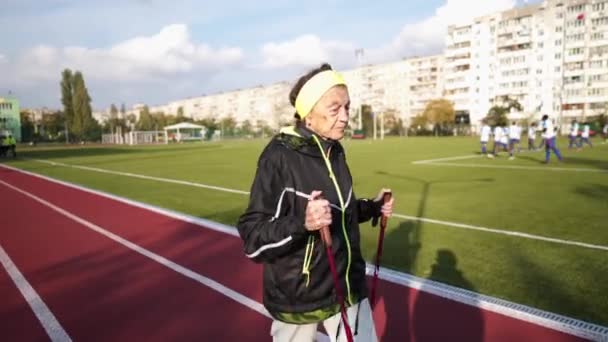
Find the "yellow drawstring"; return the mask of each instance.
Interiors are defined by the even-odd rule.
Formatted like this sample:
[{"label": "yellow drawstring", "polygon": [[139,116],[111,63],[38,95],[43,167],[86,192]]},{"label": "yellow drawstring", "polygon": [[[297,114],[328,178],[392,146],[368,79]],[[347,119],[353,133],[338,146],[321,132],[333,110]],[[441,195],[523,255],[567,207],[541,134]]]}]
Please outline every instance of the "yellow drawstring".
[{"label": "yellow drawstring", "polygon": [[314,249],[314,236],[310,235],[308,239],[305,255],[302,273],[307,276],[306,286],[308,287],[310,280],[310,266]]},{"label": "yellow drawstring", "polygon": [[346,244],[347,248],[347,262],[346,275],[345,279],[347,291],[347,296],[348,302],[352,305],[354,304],[351,295],[351,291],[349,279],[350,270],[351,262],[351,248],[346,227],[345,217],[345,213],[346,209],[342,194],[335,175],[331,166],[331,163],[328,156],[325,152],[319,140],[315,134],[313,137],[321,152],[327,168],[329,172],[329,176],[333,183],[337,193],[340,204],[341,212],[342,229]]}]

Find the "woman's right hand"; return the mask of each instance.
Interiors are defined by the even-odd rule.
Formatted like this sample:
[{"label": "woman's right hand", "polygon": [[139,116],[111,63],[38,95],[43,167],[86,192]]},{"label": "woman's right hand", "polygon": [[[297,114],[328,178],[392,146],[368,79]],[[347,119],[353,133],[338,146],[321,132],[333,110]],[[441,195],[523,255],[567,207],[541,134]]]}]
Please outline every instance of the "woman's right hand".
[{"label": "woman's right hand", "polygon": [[316,190],[311,193],[309,201],[306,208],[305,227],[308,231],[316,231],[326,226],[330,226],[332,222],[331,209],[328,201],[319,197],[322,192]]}]

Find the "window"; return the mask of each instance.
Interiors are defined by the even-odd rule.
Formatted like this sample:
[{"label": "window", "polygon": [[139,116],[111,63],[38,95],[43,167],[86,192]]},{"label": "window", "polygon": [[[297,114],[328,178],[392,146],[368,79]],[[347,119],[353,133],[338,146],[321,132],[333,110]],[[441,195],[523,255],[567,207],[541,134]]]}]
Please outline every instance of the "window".
[{"label": "window", "polygon": [[592,61],[589,63],[589,67],[592,68],[602,68],[603,64],[603,61],[599,60],[600,61]]},{"label": "window", "polygon": [[584,40],[584,38],[585,34],[583,33],[577,33],[579,34],[575,34],[566,36],[566,41],[570,42],[573,41],[580,41]]},{"label": "window", "polygon": [[569,6],[567,9],[568,13],[580,12],[584,10],[584,6],[583,4],[579,4],[581,5]]},{"label": "window", "polygon": [[592,33],[590,39],[593,40],[602,40],[604,36],[603,32],[595,32],[597,33]]},{"label": "window", "polygon": [[608,16],[607,16],[599,18],[593,19],[592,20],[592,24],[593,26],[597,26],[608,25]]},{"label": "window", "polygon": [[597,82],[602,80],[603,79],[603,75],[591,75],[589,78],[590,81],[593,82]]},{"label": "window", "polygon": [[558,46],[562,44],[562,43],[561,39],[555,41],[555,46]]},{"label": "window", "polygon": [[607,8],[608,8],[608,2],[602,2],[600,3],[596,3],[592,5],[593,12],[594,11],[602,11]]},{"label": "window", "polygon": [[556,53],[554,57],[556,58],[554,59],[561,59],[561,53]]},{"label": "window", "polygon": [[563,31],[563,27],[561,26],[557,26],[555,30],[555,32],[561,32]]},{"label": "window", "polygon": [[603,88],[592,88],[588,90],[588,95],[593,96],[599,96],[604,94],[605,93],[605,89]]},{"label": "window", "polygon": [[568,50],[568,54],[569,56],[576,55],[580,55],[584,53],[584,48],[573,48]]}]

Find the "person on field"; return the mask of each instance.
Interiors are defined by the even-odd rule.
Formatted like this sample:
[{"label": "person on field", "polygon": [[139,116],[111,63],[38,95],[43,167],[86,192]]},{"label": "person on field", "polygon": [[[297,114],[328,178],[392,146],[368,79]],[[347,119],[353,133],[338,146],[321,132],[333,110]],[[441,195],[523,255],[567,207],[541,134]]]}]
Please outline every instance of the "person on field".
[{"label": "person on field", "polygon": [[544,115],[542,118],[542,129],[543,135],[545,142],[545,148],[546,150],[545,155],[545,159],[544,163],[549,163],[551,151],[555,154],[559,161],[564,161],[559,150],[556,145],[556,133],[552,121],[548,117],[548,115]]},{"label": "person on field", "polygon": [[[390,216],[393,208],[393,199],[383,204],[380,198],[388,190],[383,188],[375,199],[361,199],[356,196],[344,149],[340,142],[348,125],[350,100],[348,88],[342,76],[331,68],[330,64],[324,64],[299,78],[288,95],[296,110],[294,126],[283,128],[268,144],[260,155],[250,194],[249,205],[239,219],[237,227],[244,244],[244,252],[253,262],[263,263],[264,305],[273,318],[270,334],[274,341],[314,341],[319,324],[323,324],[332,341],[346,341],[345,323],[352,331],[355,341],[377,341],[371,312],[366,281],[366,264],[361,254],[359,224],[384,215]],[[334,285],[327,255],[320,236],[324,227],[329,227],[339,286]],[[342,321],[340,313],[342,301],[347,308],[347,322]],[[339,288],[344,300],[339,300]]]}]

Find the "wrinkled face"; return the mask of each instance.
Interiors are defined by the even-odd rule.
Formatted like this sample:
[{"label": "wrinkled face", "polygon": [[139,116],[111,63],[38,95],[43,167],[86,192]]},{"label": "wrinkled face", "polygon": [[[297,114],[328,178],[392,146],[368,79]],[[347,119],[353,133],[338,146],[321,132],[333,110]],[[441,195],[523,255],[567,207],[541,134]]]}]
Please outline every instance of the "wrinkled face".
[{"label": "wrinkled face", "polygon": [[349,112],[350,100],[347,88],[343,86],[334,86],[327,91],[315,105],[309,114],[305,117],[305,121],[308,128],[323,137],[335,140],[339,140],[344,137],[344,133],[349,121]]}]

